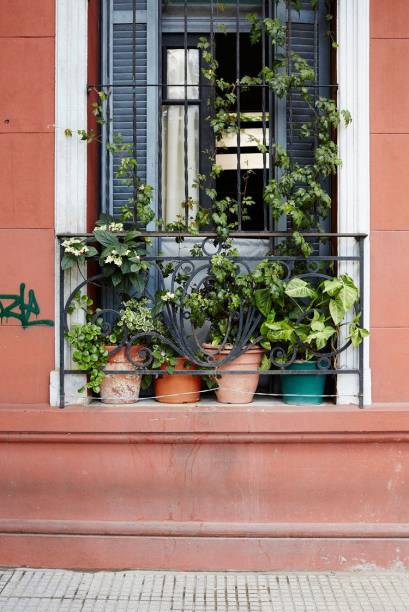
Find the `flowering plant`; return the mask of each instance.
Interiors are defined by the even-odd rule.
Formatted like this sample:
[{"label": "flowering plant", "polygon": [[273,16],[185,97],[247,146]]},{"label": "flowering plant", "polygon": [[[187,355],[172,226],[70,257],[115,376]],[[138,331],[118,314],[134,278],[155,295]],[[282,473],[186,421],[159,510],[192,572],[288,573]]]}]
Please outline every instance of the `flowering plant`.
[{"label": "flowering plant", "polygon": [[126,231],[123,236],[97,225],[94,232],[95,239],[102,247],[99,257],[99,262],[104,276],[110,278],[114,287],[118,287],[122,292],[130,295],[132,292],[141,293],[145,287],[146,275],[148,268],[148,263],[140,258],[146,253],[146,240],[137,238],[139,234],[137,231]]},{"label": "flowering plant", "polygon": [[64,249],[64,254],[61,263],[61,268],[64,270],[68,269],[76,265],[84,265],[87,258],[93,257],[98,254],[95,248],[86,244],[85,239],[73,237],[72,238],[68,238],[62,242],[62,246]]}]

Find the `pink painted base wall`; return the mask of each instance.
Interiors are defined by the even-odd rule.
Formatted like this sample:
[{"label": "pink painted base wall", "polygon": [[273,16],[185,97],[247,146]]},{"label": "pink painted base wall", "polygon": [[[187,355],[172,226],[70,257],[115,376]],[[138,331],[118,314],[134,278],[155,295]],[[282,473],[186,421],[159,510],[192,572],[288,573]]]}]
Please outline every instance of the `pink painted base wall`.
[{"label": "pink painted base wall", "polygon": [[187,569],[345,569],[371,562],[383,568],[400,562],[409,567],[409,411],[346,408],[278,408],[209,409],[161,408],[98,409],[68,408],[64,411],[40,408],[1,410],[0,470],[0,564],[90,568],[152,567]]}]

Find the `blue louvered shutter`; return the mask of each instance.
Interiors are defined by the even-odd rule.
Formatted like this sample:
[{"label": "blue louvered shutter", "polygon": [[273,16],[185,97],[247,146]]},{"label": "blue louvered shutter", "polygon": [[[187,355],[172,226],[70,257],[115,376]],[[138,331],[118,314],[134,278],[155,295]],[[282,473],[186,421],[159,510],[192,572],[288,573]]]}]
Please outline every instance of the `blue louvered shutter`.
[{"label": "blue louvered shutter", "polygon": [[[326,5],[325,0],[319,0],[316,11],[312,8],[311,0],[300,0],[301,11],[297,11],[293,9],[291,13],[291,25],[288,32],[292,51],[297,53],[306,60],[314,69],[317,76],[317,95],[329,96],[331,92],[326,86],[330,84],[330,40],[327,34],[328,26],[326,19]],[[286,101],[278,102],[277,119],[277,139],[287,150],[292,160],[302,165],[314,162],[314,137],[304,138],[300,136],[299,129],[302,124],[311,120],[312,115],[305,102],[301,98],[295,91]],[[288,13],[283,1],[278,6],[278,14],[284,20],[288,19]],[[326,231],[330,231],[330,221],[329,217],[320,223]],[[284,218],[279,225],[282,230],[289,229]]]},{"label": "blue louvered shutter", "polygon": [[[310,0],[303,0],[302,7],[299,17],[296,13],[291,29],[292,49],[310,64],[314,68],[317,75],[319,85],[328,85],[330,81],[329,68],[329,40],[325,33],[326,24],[325,19],[324,2],[320,2],[319,10],[312,11]],[[288,151],[292,158],[300,163],[311,163],[313,158],[314,139],[309,140],[300,137],[298,131],[302,124],[312,119],[312,114],[300,96],[294,95],[287,105],[287,141]],[[323,94],[326,92],[318,90]]]},{"label": "blue louvered shutter", "polygon": [[[135,13],[133,0],[110,0],[106,15],[104,15],[106,48],[105,59],[105,80],[113,85],[110,101],[111,130],[110,139],[116,133],[120,133],[126,143],[133,143],[134,115],[136,119],[136,146],[137,172],[141,179],[155,186],[156,176],[153,147],[156,146],[156,97],[157,93],[156,88],[147,88],[149,72],[149,82],[157,83],[157,51],[158,45],[157,36],[158,24],[156,3],[151,0],[136,0]],[[103,200],[103,208],[118,217],[120,208],[132,195],[131,188],[115,177],[115,172],[119,159],[116,154],[113,159],[107,160],[105,196]],[[135,89],[134,86],[134,64],[135,66]],[[151,110],[148,118],[148,104]],[[150,133],[150,142],[147,141]]]}]

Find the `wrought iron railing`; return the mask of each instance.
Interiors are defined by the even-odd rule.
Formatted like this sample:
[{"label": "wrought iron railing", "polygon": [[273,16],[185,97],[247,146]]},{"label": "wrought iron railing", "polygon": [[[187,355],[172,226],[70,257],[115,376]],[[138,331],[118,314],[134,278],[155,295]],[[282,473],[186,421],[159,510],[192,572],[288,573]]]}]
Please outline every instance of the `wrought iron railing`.
[{"label": "wrought iron railing", "polygon": [[[256,342],[261,316],[256,307],[238,307],[236,312],[230,315],[229,322],[235,322],[237,329],[236,338],[229,353],[215,362],[213,353],[203,350],[204,337],[192,326],[190,313],[183,300],[179,304],[165,303],[162,314],[166,329],[166,334],[154,332],[130,335],[123,340],[122,344],[133,371],[139,374],[154,377],[164,371],[150,368],[153,361],[148,341],[141,355],[141,360],[133,361],[129,350],[132,345],[143,340],[157,338],[172,349],[175,354],[188,359],[197,369],[177,372],[178,375],[217,376],[220,366],[226,365],[245,351],[251,342]],[[173,292],[179,286],[178,275],[182,271],[186,279],[183,285],[184,296],[188,296],[190,291],[212,281],[209,267],[211,259],[218,249],[214,245],[215,233],[203,232],[198,236],[159,232],[143,232],[140,237],[150,237],[154,244],[153,251],[142,258],[149,266],[144,294],[150,300],[158,289]],[[326,252],[340,252],[348,254],[325,254],[306,257],[283,255],[252,255],[244,254],[233,258],[244,272],[248,272],[260,261],[280,262],[284,271],[284,281],[300,276],[314,284],[346,272],[355,279],[360,292],[360,299],[355,308],[364,321],[364,234],[318,234],[304,235],[308,239],[323,241],[328,245]],[[98,316],[105,315],[104,325],[106,333],[119,314],[115,307],[104,308],[103,295],[112,288],[110,279],[105,277],[98,269],[98,258],[87,263],[87,271],[75,276],[81,281],[72,289],[72,274],[60,269],[60,282],[59,366],[60,376],[59,391],[61,408],[65,406],[65,386],[67,377],[81,373],[67,362],[65,334],[70,328],[70,311],[76,295],[91,291],[97,306],[101,308]],[[340,337],[336,348],[316,352],[317,369],[309,374],[320,376],[350,375],[357,378],[357,397],[361,407],[363,403],[364,376],[362,343],[355,351],[352,366],[340,357],[351,347],[351,340]],[[260,372],[271,379],[278,376],[299,376],[302,372],[288,368],[297,359],[298,349],[294,350],[289,358],[283,359],[284,353],[279,343],[271,348],[269,369]],[[196,256],[181,254],[156,255],[155,242],[166,241],[171,245],[182,236],[201,245],[203,255]],[[230,237],[239,244],[240,240],[257,241],[258,249],[264,243],[269,253],[274,252],[268,246],[285,238],[288,234],[276,232],[233,232]],[[224,370],[224,374],[242,375],[255,373],[255,370]],[[163,262],[170,262],[174,265],[170,276],[164,277],[162,267]],[[92,234],[74,234],[90,243],[96,242]],[[300,318],[308,315],[308,300],[299,300],[304,312]],[[109,371],[109,364],[105,371],[111,374],[129,374],[129,370],[123,371]],[[61,242],[69,236],[59,235],[61,258],[64,252]],[[338,398],[335,386],[333,393],[327,395]],[[300,341],[299,350],[305,348]],[[265,392],[266,396],[276,394]]]}]

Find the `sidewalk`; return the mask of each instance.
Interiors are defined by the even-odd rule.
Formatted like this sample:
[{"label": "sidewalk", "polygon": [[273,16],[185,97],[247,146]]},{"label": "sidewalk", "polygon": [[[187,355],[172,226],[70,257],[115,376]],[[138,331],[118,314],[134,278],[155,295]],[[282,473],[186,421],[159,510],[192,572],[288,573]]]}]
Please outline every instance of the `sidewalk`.
[{"label": "sidewalk", "polygon": [[7,612],[149,612],[180,611],[269,612],[306,612],[383,611],[388,612],[409,611],[409,572],[385,572],[363,571],[352,573],[197,573],[132,571],[109,572],[75,572],[59,570],[6,569],[0,571],[0,612]]}]

